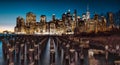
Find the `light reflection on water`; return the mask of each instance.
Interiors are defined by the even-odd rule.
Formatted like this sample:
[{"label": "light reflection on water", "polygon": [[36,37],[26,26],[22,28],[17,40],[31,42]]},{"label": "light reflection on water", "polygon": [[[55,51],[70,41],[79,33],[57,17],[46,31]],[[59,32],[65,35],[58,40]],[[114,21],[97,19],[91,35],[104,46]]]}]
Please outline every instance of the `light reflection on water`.
[{"label": "light reflection on water", "polygon": [[0,65],[2,65],[3,60],[2,49],[2,42],[0,40]]},{"label": "light reflection on water", "polygon": [[[49,65],[50,59],[50,51],[49,53],[50,49],[50,40],[49,38],[47,45],[46,44],[46,49],[44,51],[42,59],[40,62],[41,62],[41,64]],[[105,56],[95,55],[96,59],[98,59],[100,63],[100,65],[104,65],[105,63]],[[0,65],[4,65],[2,64],[6,61],[3,61],[3,57],[2,46],[2,42],[0,40]],[[111,55],[109,55],[108,63],[109,61],[110,65],[113,65],[113,63],[116,58],[115,56]],[[85,65],[89,65],[88,58],[87,59],[88,55],[87,57],[87,52],[85,52],[85,63],[84,61]],[[90,47],[92,48],[97,48],[94,46],[94,45]],[[58,59],[58,61],[59,61],[59,60]]]},{"label": "light reflection on water", "polygon": [[50,38],[47,43],[46,47],[43,54],[42,53],[43,56],[42,57],[41,64],[44,65],[49,65],[50,61]]}]

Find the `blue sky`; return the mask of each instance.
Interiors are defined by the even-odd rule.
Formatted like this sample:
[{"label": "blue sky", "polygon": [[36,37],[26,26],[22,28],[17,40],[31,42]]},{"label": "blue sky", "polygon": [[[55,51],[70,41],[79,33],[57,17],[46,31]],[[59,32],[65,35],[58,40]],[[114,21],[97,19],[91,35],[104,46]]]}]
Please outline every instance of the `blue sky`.
[{"label": "blue sky", "polygon": [[47,16],[47,21],[50,21],[52,17],[51,18],[52,14],[56,14],[56,15],[57,18],[61,18],[62,13],[66,12],[69,8],[70,9],[72,14],[75,8],[76,10],[77,8],[78,15],[80,15],[81,17],[82,13],[85,13],[86,11],[87,6],[89,3],[89,9],[92,17],[95,11],[96,12],[100,14],[101,13],[105,13],[110,11],[115,12],[119,10],[120,10],[120,3],[119,5],[120,1],[118,0],[2,0],[4,1],[0,1],[0,27],[5,27],[9,28],[7,27],[11,28],[15,27],[16,21],[16,17],[21,16],[25,19],[27,11],[28,12],[34,12],[32,13],[36,14],[37,18],[36,19],[38,22],[40,19],[40,15],[42,15],[43,14]]}]

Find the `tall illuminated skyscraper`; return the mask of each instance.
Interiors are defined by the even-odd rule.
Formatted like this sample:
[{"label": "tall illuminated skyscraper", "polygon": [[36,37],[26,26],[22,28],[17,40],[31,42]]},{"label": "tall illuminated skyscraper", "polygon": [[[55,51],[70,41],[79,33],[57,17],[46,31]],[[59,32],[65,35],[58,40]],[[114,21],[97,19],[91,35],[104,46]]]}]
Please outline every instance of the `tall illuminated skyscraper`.
[{"label": "tall illuminated skyscraper", "polygon": [[28,12],[26,15],[26,25],[30,26],[35,24],[36,22],[36,15],[31,12]]},{"label": "tall illuminated skyscraper", "polygon": [[77,10],[75,8],[73,16],[73,21],[75,21],[75,22],[76,27],[78,23],[77,18]]},{"label": "tall illuminated skyscraper", "polygon": [[87,9],[86,16],[86,20],[90,19],[90,17],[89,6],[87,4]]},{"label": "tall illuminated skyscraper", "polygon": [[55,21],[56,20],[55,15],[54,13],[52,16],[52,21]]}]

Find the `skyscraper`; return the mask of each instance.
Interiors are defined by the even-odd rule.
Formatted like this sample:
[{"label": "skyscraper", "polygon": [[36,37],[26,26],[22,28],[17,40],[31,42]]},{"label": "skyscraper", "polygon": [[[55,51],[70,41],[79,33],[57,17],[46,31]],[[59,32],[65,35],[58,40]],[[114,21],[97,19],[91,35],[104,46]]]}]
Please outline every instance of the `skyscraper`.
[{"label": "skyscraper", "polygon": [[56,20],[55,15],[54,13],[52,16],[52,21],[55,21]]},{"label": "skyscraper", "polygon": [[86,20],[90,19],[90,17],[89,6],[87,4],[87,9],[86,16]]},{"label": "skyscraper", "polygon": [[41,15],[40,18],[40,22],[45,23],[46,21],[46,15]]}]

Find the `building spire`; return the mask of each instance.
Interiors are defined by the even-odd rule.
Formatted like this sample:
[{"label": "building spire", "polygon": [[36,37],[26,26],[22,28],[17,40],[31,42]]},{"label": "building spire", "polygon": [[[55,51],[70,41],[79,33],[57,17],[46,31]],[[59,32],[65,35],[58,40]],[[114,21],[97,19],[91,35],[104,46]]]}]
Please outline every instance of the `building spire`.
[{"label": "building spire", "polygon": [[87,9],[86,16],[86,20],[90,19],[90,14],[89,9],[89,5],[87,3]]},{"label": "building spire", "polygon": [[89,11],[89,4],[87,4],[87,11]]}]

